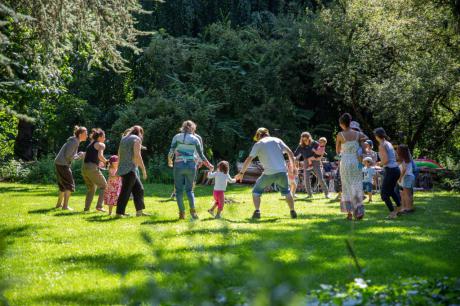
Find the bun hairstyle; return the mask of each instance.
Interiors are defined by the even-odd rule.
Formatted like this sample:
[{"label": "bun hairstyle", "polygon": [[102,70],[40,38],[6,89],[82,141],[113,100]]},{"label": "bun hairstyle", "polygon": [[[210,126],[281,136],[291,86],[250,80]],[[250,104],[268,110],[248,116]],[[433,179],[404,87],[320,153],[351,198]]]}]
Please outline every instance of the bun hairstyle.
[{"label": "bun hairstyle", "polygon": [[352,116],[348,113],[345,113],[341,115],[339,119],[339,123],[343,125],[348,128],[349,126],[350,128],[350,124],[352,120]]},{"label": "bun hairstyle", "polygon": [[391,139],[387,136],[387,135],[385,130],[381,127],[374,129],[374,135],[377,137],[382,138],[387,140],[387,141]]},{"label": "bun hairstyle", "polygon": [[135,135],[142,138],[144,134],[144,131],[142,127],[138,125],[136,125],[129,128],[123,133],[123,137],[125,137],[131,135]]},{"label": "bun hairstyle", "polygon": [[222,161],[218,163],[217,167],[219,171],[224,173],[227,174],[229,173],[229,163],[226,161]]},{"label": "bun hairstyle", "polygon": [[90,138],[92,139],[90,140],[97,141],[98,138],[105,135],[105,133],[102,129],[98,128],[93,128],[91,132]]},{"label": "bun hairstyle", "polygon": [[74,136],[78,138],[82,133],[87,132],[87,128],[85,127],[76,125],[74,128]]},{"label": "bun hairstyle", "polygon": [[180,127],[180,132],[185,133],[193,134],[196,130],[196,125],[193,121],[189,120],[187,120],[183,122],[181,128]]}]

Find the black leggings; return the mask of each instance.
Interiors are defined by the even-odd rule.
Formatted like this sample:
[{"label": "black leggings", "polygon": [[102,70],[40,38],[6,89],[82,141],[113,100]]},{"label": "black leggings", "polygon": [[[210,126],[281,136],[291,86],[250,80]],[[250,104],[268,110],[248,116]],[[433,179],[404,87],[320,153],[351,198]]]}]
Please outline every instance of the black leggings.
[{"label": "black leggings", "polygon": [[128,174],[122,176],[122,185],[119,197],[117,201],[117,205],[116,214],[125,214],[125,210],[130,197],[131,193],[133,194],[134,204],[137,212],[138,211],[145,209],[144,200],[144,189],[142,183],[137,175],[133,172],[129,172]]},{"label": "black leggings", "polygon": [[385,203],[388,208],[391,212],[395,210],[391,199],[392,198],[398,207],[401,206],[400,198],[396,191],[397,182],[400,176],[400,171],[399,167],[389,168],[384,167],[384,171],[383,180],[381,190],[381,198]]}]

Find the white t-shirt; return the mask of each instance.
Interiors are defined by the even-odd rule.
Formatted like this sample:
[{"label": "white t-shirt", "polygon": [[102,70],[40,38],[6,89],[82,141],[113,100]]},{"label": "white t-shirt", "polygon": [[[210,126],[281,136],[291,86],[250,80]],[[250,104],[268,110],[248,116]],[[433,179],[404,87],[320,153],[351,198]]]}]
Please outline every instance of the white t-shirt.
[{"label": "white t-shirt", "polygon": [[209,178],[214,178],[215,182],[214,183],[214,190],[219,191],[226,191],[227,185],[227,183],[234,183],[237,181],[234,179],[232,179],[230,175],[219,171],[215,172],[209,172],[207,176]]},{"label": "white t-shirt", "polygon": [[274,137],[267,136],[263,138],[256,143],[253,147],[249,155],[254,158],[258,157],[264,169],[264,174],[270,175],[282,172],[286,173],[287,171],[285,161],[283,154],[289,150],[287,146],[281,139]]}]

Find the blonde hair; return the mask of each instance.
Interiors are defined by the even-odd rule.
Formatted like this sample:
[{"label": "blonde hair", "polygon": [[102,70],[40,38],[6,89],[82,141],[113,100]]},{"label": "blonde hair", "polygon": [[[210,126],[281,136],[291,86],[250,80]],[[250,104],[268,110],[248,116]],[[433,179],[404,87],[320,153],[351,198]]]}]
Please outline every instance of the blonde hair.
[{"label": "blonde hair", "polygon": [[317,141],[322,142],[323,142],[327,143],[327,139],[324,137],[320,137],[322,138],[318,138],[320,139]]},{"label": "blonde hair", "polygon": [[189,120],[187,120],[183,122],[181,128],[180,127],[180,132],[185,133],[193,134],[194,133],[196,129],[196,125],[193,121]]}]

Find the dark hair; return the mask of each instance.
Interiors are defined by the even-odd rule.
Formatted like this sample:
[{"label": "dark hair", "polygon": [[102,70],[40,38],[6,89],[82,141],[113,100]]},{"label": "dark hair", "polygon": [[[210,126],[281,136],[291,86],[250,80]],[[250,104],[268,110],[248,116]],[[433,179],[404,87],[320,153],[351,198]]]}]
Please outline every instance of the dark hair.
[{"label": "dark hair", "polygon": [[94,141],[97,141],[98,138],[105,135],[105,133],[102,129],[98,128],[93,128],[91,132],[90,138]]},{"label": "dark hair", "polygon": [[374,135],[378,137],[383,138],[387,140],[391,140],[390,139],[387,135],[385,131],[382,127],[381,127],[374,129]]},{"label": "dark hair", "polygon": [[135,125],[124,131],[123,136],[135,135],[141,137],[144,135],[144,131],[142,127],[138,125]]},{"label": "dark hair", "polygon": [[219,162],[217,166],[218,170],[226,174],[230,173],[229,172],[229,163],[226,161],[222,161],[220,162]]},{"label": "dark hair", "polygon": [[86,127],[80,126],[75,126],[74,129],[74,136],[78,138],[81,134],[87,131]]},{"label": "dark hair", "polygon": [[411,156],[410,151],[407,145],[403,144],[399,144],[401,145],[398,145],[397,150],[398,159],[407,163],[410,163],[411,161]]},{"label": "dark hair", "polygon": [[348,128],[349,127],[352,120],[352,116],[349,113],[345,113],[341,115],[339,119],[339,123],[343,125]]}]

